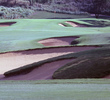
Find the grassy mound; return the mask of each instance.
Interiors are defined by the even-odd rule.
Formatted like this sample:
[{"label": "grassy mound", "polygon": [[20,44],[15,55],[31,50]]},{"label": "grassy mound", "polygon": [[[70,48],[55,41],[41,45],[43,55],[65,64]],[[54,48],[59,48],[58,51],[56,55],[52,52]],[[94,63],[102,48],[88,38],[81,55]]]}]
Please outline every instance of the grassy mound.
[{"label": "grassy mound", "polygon": [[86,56],[76,59],[76,60],[69,63],[68,63],[56,71],[55,71],[53,75],[53,79],[67,79],[82,78],[101,78],[110,74],[110,56],[102,57],[103,56],[99,57],[90,55],[92,56],[90,57]]}]

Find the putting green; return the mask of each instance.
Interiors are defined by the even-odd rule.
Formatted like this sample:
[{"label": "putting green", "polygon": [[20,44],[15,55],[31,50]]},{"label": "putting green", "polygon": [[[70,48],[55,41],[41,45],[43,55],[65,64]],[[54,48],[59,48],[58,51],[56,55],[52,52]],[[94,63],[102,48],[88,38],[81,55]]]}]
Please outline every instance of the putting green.
[{"label": "putting green", "polygon": [[[5,27],[0,27],[0,48],[1,46],[0,52],[5,52],[12,51],[23,50],[39,48],[44,48],[44,46],[36,41],[43,39],[54,37],[72,36],[83,36],[93,34],[103,34],[108,33],[110,32],[110,28],[109,26],[105,27],[65,27],[59,25],[59,23],[65,23],[67,21],[72,21],[83,24],[90,25],[91,25],[91,23],[85,22],[88,20],[95,20],[95,22],[98,21],[103,21],[103,20],[109,23],[110,23],[110,21],[109,20],[101,19],[88,18],[84,19],[22,19],[4,20],[0,20],[0,23],[13,22],[17,22],[9,26]],[[92,23],[92,26],[95,24],[95,23]],[[86,21],[84,21],[85,19]]]}]

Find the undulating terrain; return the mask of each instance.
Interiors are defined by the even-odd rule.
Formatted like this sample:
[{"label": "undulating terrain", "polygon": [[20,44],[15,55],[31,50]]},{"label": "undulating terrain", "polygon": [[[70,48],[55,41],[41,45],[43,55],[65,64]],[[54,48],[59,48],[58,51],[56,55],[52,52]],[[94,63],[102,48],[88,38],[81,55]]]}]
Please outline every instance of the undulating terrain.
[{"label": "undulating terrain", "polygon": [[[47,79],[58,78],[60,75],[59,73],[57,78],[55,71],[58,69],[61,72],[57,72],[62,74],[67,72],[67,74],[63,75],[61,78],[66,78],[66,76],[64,75],[67,75],[67,79],[71,78],[69,75],[72,75],[72,78],[98,78],[102,78],[108,76],[109,78],[109,67],[106,69],[105,65],[97,63],[101,61],[101,57],[105,57],[104,59],[108,58],[107,60],[102,60],[102,63],[108,62],[106,66],[109,66],[109,62],[106,61],[109,59],[109,39],[110,35],[109,36],[110,26],[110,21],[106,19],[82,18],[83,19],[81,19],[27,19],[1,20],[0,26],[1,24],[1,32],[0,37],[1,41],[0,45],[1,47],[0,52],[1,52],[0,56],[2,69],[1,72],[1,80],[38,80]],[[87,66],[87,68],[81,69],[80,68],[77,70],[75,76],[74,74],[73,76],[71,72],[68,72],[68,68],[72,68],[68,66],[72,66],[74,72],[74,69],[76,63],[77,65],[77,62],[79,67],[81,62],[81,66]],[[92,59],[97,60],[99,60],[98,61],[89,67],[88,65],[89,65],[88,61],[89,59],[92,64]],[[81,70],[83,71],[79,74],[82,76],[76,76],[78,71],[79,71]],[[83,76],[86,70],[90,75]],[[67,70],[66,68],[60,70],[59,68],[63,68],[63,66],[67,66]],[[99,70],[98,71],[99,67],[104,71]],[[93,69],[93,73],[90,68],[94,68]],[[100,59],[98,59],[98,58],[100,54]],[[94,70],[97,70],[95,74]]]},{"label": "undulating terrain", "polygon": [[109,100],[110,98],[110,50],[110,5],[109,0],[0,0],[0,63],[0,100]]}]

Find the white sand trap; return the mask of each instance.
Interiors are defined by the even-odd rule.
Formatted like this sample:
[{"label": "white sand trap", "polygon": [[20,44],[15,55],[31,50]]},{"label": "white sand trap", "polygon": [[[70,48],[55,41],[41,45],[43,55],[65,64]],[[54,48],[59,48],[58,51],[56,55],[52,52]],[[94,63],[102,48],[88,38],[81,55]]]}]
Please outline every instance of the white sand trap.
[{"label": "white sand trap", "polygon": [[61,24],[57,24],[64,27],[66,26],[64,25],[60,23]]},{"label": "white sand trap", "polygon": [[72,21],[66,21],[65,23],[69,24],[74,27],[86,27],[86,26],[76,23]]},{"label": "white sand trap", "polygon": [[36,62],[50,58],[55,57],[66,54],[77,52],[91,49],[96,48],[94,47],[67,47],[69,48],[65,47],[66,48],[61,47],[63,48],[59,48],[43,49],[40,50],[36,49],[38,50],[33,50],[25,51],[15,52],[0,54],[0,74],[2,74],[7,71],[17,68],[21,67],[22,66]]},{"label": "white sand trap", "polygon": [[62,66],[71,61],[73,60],[71,59],[64,59],[66,60],[62,60],[49,63],[44,64],[35,69],[29,73],[24,75],[19,75],[6,78],[1,79],[3,80],[41,80],[52,79],[52,76],[55,71]]},{"label": "white sand trap", "polygon": [[46,54],[46,50],[40,50],[41,52],[42,53],[38,54],[39,50],[32,50],[30,54],[29,51],[16,52],[14,53],[15,52],[10,53],[0,54],[0,74],[2,74],[7,71],[10,70],[17,68],[20,68],[18,67],[22,66],[32,63],[36,62],[50,58],[66,54],[71,53],[71,51],[69,52],[70,51],[66,52],[62,51],[64,52],[54,52],[56,51],[54,48],[55,51],[50,53],[47,52]]},{"label": "white sand trap", "polygon": [[[77,23],[73,21],[68,21],[64,22],[72,26],[73,27],[87,27],[87,26]],[[65,27],[67,27],[65,24],[61,23],[58,25]]]},{"label": "white sand trap", "polygon": [[[15,52],[0,54],[0,74],[2,74],[7,71],[17,68],[21,67],[22,66],[36,62],[50,58],[55,57],[66,54],[77,52],[87,50],[89,50],[97,47],[67,47],[69,48],[65,47],[61,47],[63,48],[57,48],[43,49],[39,50],[41,49],[37,50],[39,49],[35,50],[23,51]],[[60,60],[59,62],[55,63],[51,63],[51,66],[49,65],[48,67],[54,69],[54,67],[51,67],[54,66],[58,65],[60,64]],[[64,64],[67,63],[64,61],[62,61],[61,63]],[[52,72],[56,70],[54,70],[52,71],[51,69]],[[32,77],[34,76],[29,76]],[[43,75],[42,77],[44,77]],[[40,77],[39,79],[41,79]],[[65,62],[65,63],[63,63],[64,62]],[[43,71],[43,68],[42,69]],[[47,73],[48,75],[48,72]],[[49,76],[50,78],[50,75]]]},{"label": "white sand trap", "polygon": [[60,46],[71,45],[71,42],[75,39],[79,37],[70,36],[72,37],[58,37],[46,39],[38,41],[38,43],[40,43],[44,45],[45,46]]}]

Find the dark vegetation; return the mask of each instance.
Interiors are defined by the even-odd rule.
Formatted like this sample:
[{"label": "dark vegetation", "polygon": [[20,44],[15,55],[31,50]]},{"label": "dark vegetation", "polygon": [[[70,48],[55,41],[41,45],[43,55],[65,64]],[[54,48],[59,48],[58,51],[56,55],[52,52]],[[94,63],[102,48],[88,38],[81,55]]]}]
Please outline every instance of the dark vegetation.
[{"label": "dark vegetation", "polygon": [[101,55],[99,58],[99,56],[95,56],[89,55],[91,56],[83,55],[85,56],[80,57],[75,60],[71,62],[66,64],[67,65],[62,66],[61,68],[54,72],[53,77],[53,79],[68,79],[83,78],[101,78],[106,76],[110,74],[110,55],[108,56]]},{"label": "dark vegetation", "polygon": [[[72,21],[68,21],[66,22],[70,22],[74,24],[78,25],[82,27],[109,27],[110,26],[110,22],[109,21],[95,20],[79,20],[82,21],[89,23],[90,24],[79,24],[78,22]],[[63,25],[65,27],[74,27],[68,23],[64,22],[59,24]],[[73,42],[76,42],[74,41],[71,43],[74,44]]]},{"label": "dark vegetation", "polygon": [[66,23],[59,23],[65,27],[72,27],[72,26]]},{"label": "dark vegetation", "polygon": [[88,27],[106,27],[110,26],[110,22],[108,21],[104,21],[98,20],[100,21],[96,20],[80,20],[91,24],[91,25],[82,24]]},{"label": "dark vegetation", "polygon": [[104,12],[103,11],[103,10],[107,9],[105,10],[109,9],[110,7],[107,7],[107,0],[92,0],[92,4],[94,4],[89,8],[88,12],[90,13],[94,13],[97,19],[99,16],[99,14],[105,14],[110,14],[110,12],[108,13],[106,12],[108,11]]},{"label": "dark vegetation", "polygon": [[[84,11],[86,11],[90,13],[95,14],[96,18],[100,17],[99,16],[99,14],[108,15],[110,15],[110,0],[82,0],[82,2],[81,6],[79,4],[79,8]],[[77,2],[81,2],[80,0],[74,0]]]},{"label": "dark vegetation", "polygon": [[[92,13],[95,14],[96,18],[100,17],[99,16],[99,14],[110,15],[110,0],[60,0],[62,1],[56,0],[0,0],[0,4],[1,6],[10,7],[22,7],[27,9],[27,8],[35,11],[36,10],[42,10],[54,12],[66,13],[73,14],[80,14],[78,13],[82,14],[84,12]],[[0,14],[3,14],[3,12],[0,12]]]}]

